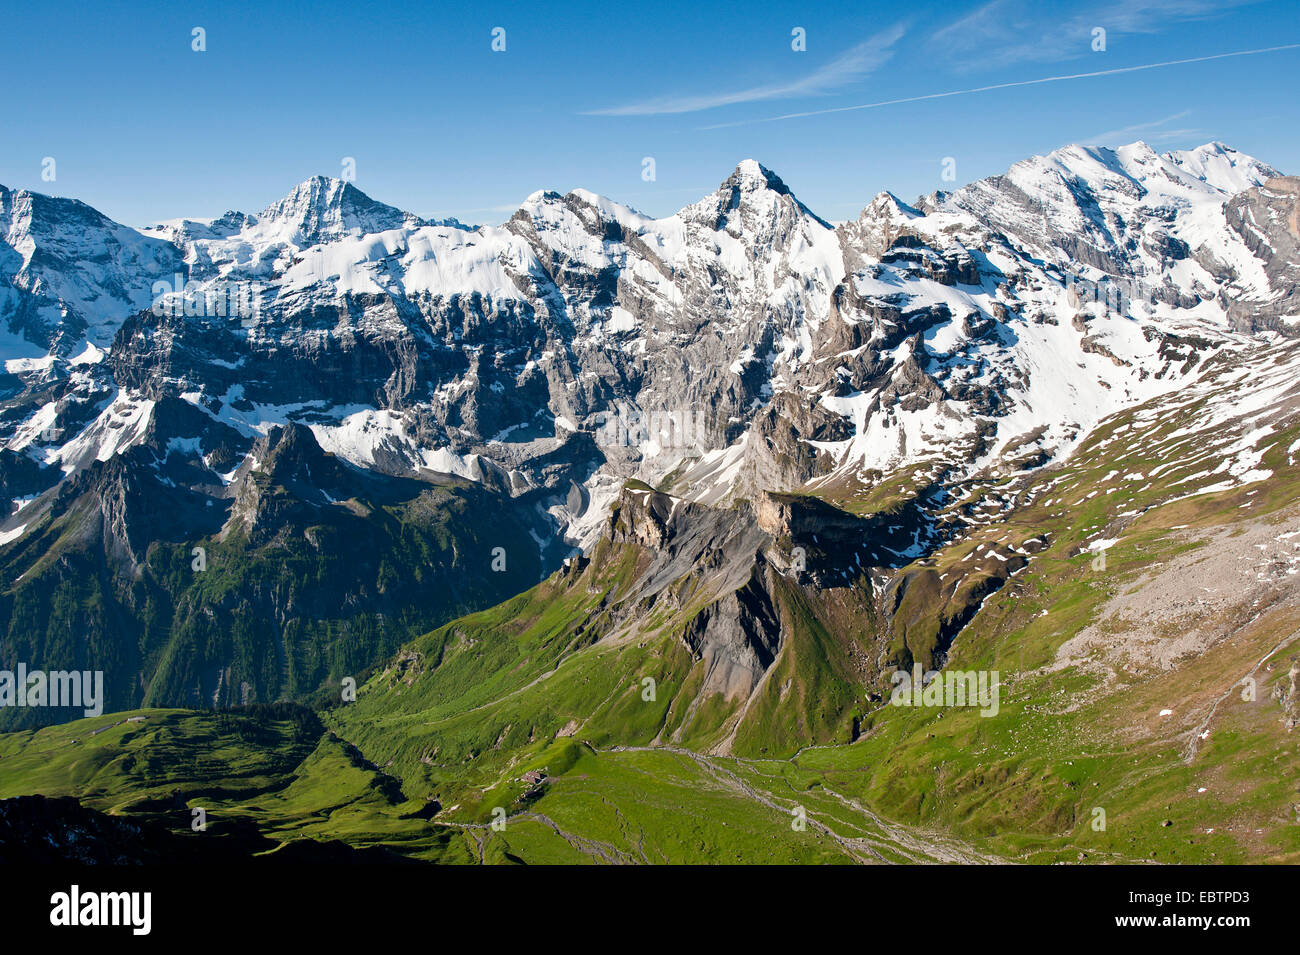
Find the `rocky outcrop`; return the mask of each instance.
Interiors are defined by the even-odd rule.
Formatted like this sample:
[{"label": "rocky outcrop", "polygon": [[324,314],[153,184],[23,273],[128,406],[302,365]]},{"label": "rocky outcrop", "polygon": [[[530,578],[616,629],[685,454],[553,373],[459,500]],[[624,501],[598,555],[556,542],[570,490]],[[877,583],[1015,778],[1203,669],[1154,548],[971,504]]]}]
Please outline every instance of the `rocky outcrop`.
[{"label": "rocky outcrop", "polygon": [[1028,557],[1018,552],[989,547],[978,560],[950,569],[942,576],[934,567],[919,566],[894,576],[885,588],[881,600],[882,611],[888,627],[886,663],[908,671],[915,662],[924,670],[939,669],[955,637],[977,613],[985,598],[1002,587],[1013,573],[1026,565]]},{"label": "rocky outcrop", "polygon": [[691,621],[682,635],[682,640],[704,666],[701,695],[719,694],[728,701],[747,699],[774,661],[781,645],[782,624],[766,579],[767,568],[757,563],[752,577],[742,586],[701,610]]},{"label": "rocky outcrop", "polygon": [[1282,320],[1300,315],[1300,177],[1279,176],[1235,196],[1225,205],[1224,214],[1226,221],[1263,265],[1273,294],[1262,302],[1253,295],[1231,303],[1229,310],[1238,327],[1248,331],[1273,330],[1289,335],[1300,334],[1300,325]]}]

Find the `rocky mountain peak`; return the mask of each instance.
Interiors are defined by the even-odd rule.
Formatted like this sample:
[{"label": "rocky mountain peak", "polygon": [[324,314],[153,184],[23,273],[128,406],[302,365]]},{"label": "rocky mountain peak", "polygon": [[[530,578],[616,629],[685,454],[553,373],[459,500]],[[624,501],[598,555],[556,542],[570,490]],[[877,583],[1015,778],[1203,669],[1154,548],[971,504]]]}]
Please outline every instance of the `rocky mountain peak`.
[{"label": "rocky mountain peak", "polygon": [[753,159],[745,159],[740,162],[732,173],[722,184],[723,188],[730,186],[748,192],[760,189],[769,189],[781,195],[790,195],[790,190],[779,176]]},{"label": "rocky mountain peak", "polygon": [[407,227],[417,227],[425,223],[419,217],[374,200],[349,182],[317,174],[299,184],[288,195],[267,207],[258,217],[259,224],[264,230],[272,226],[295,244],[305,246],[350,234],[369,234]]},{"label": "rocky mountain peak", "polygon": [[252,456],[258,462],[257,469],[272,474],[281,480],[288,478],[325,461],[327,456],[309,427],[298,423],[291,422],[285,425],[274,427],[254,444]]},{"label": "rocky mountain peak", "polygon": [[847,251],[855,254],[850,254],[851,264],[860,265],[862,253],[869,257],[879,257],[888,249],[898,236],[907,231],[907,222],[922,216],[920,211],[902,201],[891,192],[883,191],[876,196],[863,210],[855,221],[843,223],[839,228]]},{"label": "rocky mountain peak", "polygon": [[1234,194],[1281,175],[1278,170],[1267,164],[1218,141],[1213,141],[1189,151],[1175,151],[1163,154],[1162,158],[1185,173],[1227,195]]},{"label": "rocky mountain peak", "polygon": [[829,230],[831,226],[802,204],[779,176],[754,160],[747,159],[740,162],[714,193],[679,213],[684,219],[701,223],[716,231],[727,231],[737,235],[755,235],[759,237],[777,227],[779,231],[786,230],[798,220],[809,220]]},{"label": "rocky mountain peak", "polygon": [[235,499],[229,518],[221,533],[223,537],[240,528],[257,540],[262,540],[306,510],[314,511],[346,495],[341,489],[345,476],[341,465],[321,448],[310,428],[295,422],[274,428],[255,442],[234,483]]}]

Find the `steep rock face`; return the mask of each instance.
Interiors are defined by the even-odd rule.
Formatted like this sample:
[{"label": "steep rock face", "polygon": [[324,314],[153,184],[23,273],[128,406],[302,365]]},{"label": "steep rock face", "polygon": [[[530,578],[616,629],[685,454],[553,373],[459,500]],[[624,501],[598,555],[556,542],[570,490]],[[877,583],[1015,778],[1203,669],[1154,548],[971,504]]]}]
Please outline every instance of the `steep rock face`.
[{"label": "steep rock face", "polygon": [[722,508],[689,501],[633,484],[623,489],[592,559],[573,560],[546,599],[562,606],[576,594],[597,594],[614,566],[626,568],[618,584],[582,622],[581,639],[609,649],[670,644],[656,656],[668,659],[677,645],[690,652],[691,667],[662,691],[673,694],[670,719],[659,741],[692,740],[725,753],[768,735],[792,707],[802,712],[796,734],[852,733],[852,713],[861,713],[862,693],[886,684],[889,671],[919,663],[925,670],[942,666],[951,643],[990,595],[1005,585],[1043,542],[984,547],[938,572],[931,557],[971,528],[960,523],[938,528],[917,503],[862,518],[809,495],[763,492],[750,504]]},{"label": "steep rock face", "polygon": [[630,544],[646,552],[643,571],[619,604],[636,610],[626,618],[631,622],[658,607],[685,616],[679,638],[702,665],[700,697],[718,693],[729,701],[747,699],[777,655],[782,642],[783,626],[765,553],[771,538],[746,514],[688,503],[665,494],[631,487],[624,489],[615,507],[607,538],[612,545]]},{"label": "steep rock face", "polygon": [[851,429],[842,419],[818,405],[801,404],[793,394],[782,393],[753,419],[751,440],[746,445],[749,473],[739,475],[733,485],[736,493],[749,495],[768,488],[798,487],[809,479],[831,472],[835,464],[830,454],[819,451],[816,442],[835,442],[851,437]]},{"label": "steep rock face", "polygon": [[844,223],[838,230],[848,270],[854,271],[877,260],[901,238],[904,242],[915,235],[908,229],[908,221],[922,217],[922,213],[889,192],[882,192],[866,206],[855,221]]},{"label": "steep rock face", "polygon": [[612,511],[608,536],[615,543],[634,542],[640,546],[657,550],[663,548],[672,535],[669,528],[677,506],[680,502],[663,493],[655,492],[648,488],[629,487],[624,489],[617,505]]},{"label": "steep rock face", "polygon": [[176,247],[112,221],[82,202],[0,187],[0,320],[5,330],[36,346],[28,354],[52,353],[66,357],[84,341],[107,347],[118,324],[128,313],[147,306],[152,299],[152,283],[180,268],[182,256]]},{"label": "steep rock face", "polygon": [[705,670],[700,691],[702,695],[719,695],[729,702],[748,699],[780,650],[781,625],[779,609],[774,605],[765,567],[756,566],[754,576],[742,587],[703,609],[693,618],[681,637],[693,654],[702,661]]},{"label": "steep rock face", "polygon": [[773,537],[799,539],[820,535],[834,536],[860,534],[866,529],[867,522],[836,508],[817,498],[764,491],[757,501],[755,516],[758,526]]},{"label": "steep rock face", "polygon": [[1300,313],[1300,177],[1278,177],[1235,195],[1224,207],[1225,220],[1262,265],[1265,282],[1259,282],[1258,276],[1242,275],[1239,279],[1256,293],[1233,301],[1229,310],[1237,326],[1251,331],[1268,328],[1290,334],[1297,333],[1297,317]]}]

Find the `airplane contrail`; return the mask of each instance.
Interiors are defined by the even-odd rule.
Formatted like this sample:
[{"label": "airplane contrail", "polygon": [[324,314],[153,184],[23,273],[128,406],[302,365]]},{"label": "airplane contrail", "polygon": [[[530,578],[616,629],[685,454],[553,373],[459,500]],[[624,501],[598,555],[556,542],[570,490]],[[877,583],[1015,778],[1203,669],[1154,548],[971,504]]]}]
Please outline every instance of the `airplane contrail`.
[{"label": "airplane contrail", "polygon": [[899,98],[871,103],[784,114],[779,116],[715,124],[697,127],[701,130],[709,130],[868,109],[1016,87],[1021,87],[1061,81],[1121,74],[1228,58],[1262,54],[1287,50],[1300,49],[1300,42],[1284,45],[1225,53],[1081,73],[1068,74],[995,84],[978,87]]}]

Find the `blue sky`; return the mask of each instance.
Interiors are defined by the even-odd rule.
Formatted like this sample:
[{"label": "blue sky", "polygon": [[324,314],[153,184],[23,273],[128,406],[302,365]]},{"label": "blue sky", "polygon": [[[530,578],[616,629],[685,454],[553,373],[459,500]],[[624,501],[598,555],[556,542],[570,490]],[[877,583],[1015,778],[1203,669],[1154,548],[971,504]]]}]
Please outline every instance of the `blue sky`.
[{"label": "blue sky", "polygon": [[[882,188],[909,200],[940,187],[944,158],[953,157],[958,184],[1005,170],[1013,161],[1069,143],[1145,140],[1163,151],[1218,139],[1292,173],[1300,172],[1300,48],[846,110],[851,107],[1078,73],[1091,73],[1298,43],[1300,31],[1293,2],[973,2],[708,4],[521,4],[345,3],[141,3],[97,11],[80,4],[44,3],[10,7],[0,43],[8,88],[0,144],[0,184],[80,198],[120,221],[141,225],[176,216],[214,216],[232,208],[255,213],[311,174],[340,175],[343,157],[356,159],[356,185],[374,197],[424,216],[498,223],[534,189],[588,188],[660,216],[711,192],[741,158],[755,158],[780,174],[807,205],[829,220],[852,217]],[[206,30],[206,52],[191,50],[193,27]],[[41,181],[43,158],[56,159],[56,181]],[[505,28],[505,52],[491,50],[494,27]],[[1094,27],[1106,29],[1105,52],[1092,51]],[[793,28],[806,31],[806,51],[792,50]],[[641,178],[646,156],[655,157],[655,181]]]}]

